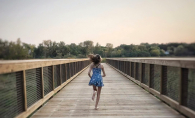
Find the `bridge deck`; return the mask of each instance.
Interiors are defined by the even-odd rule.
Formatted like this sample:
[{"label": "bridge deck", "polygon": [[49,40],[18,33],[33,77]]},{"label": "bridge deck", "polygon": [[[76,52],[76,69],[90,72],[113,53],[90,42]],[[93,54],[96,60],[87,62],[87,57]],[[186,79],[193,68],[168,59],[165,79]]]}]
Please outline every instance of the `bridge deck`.
[{"label": "bridge deck", "polygon": [[85,117],[93,118],[105,117],[108,118],[144,118],[183,118],[183,116],[150,94],[120,74],[108,65],[104,64],[105,70],[107,75],[104,79],[104,87],[102,88],[102,92],[99,104],[99,110],[94,110],[95,102],[91,100],[92,92],[92,87],[88,86],[89,78],[87,74],[88,69],[86,70],[71,82],[57,94],[51,99],[32,116],[32,118],[41,118],[64,117],[68,117],[66,118],[72,117],[87,118]]}]

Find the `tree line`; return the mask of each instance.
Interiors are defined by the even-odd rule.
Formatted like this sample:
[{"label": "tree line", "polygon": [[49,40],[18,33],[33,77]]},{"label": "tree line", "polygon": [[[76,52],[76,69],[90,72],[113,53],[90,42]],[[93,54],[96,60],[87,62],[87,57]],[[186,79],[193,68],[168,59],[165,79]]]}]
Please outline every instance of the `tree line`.
[{"label": "tree line", "polygon": [[195,43],[189,43],[191,44],[183,43],[175,43],[159,44],[153,43],[155,44],[142,43],[139,45],[135,45],[131,44],[129,45],[125,44],[121,44],[121,45],[114,48],[112,43],[107,43],[106,46],[102,46],[98,43],[94,44],[94,42],[89,40],[79,43],[78,45],[74,43],[68,44],[64,44],[66,43],[62,41],[58,42],[49,40],[45,40],[37,46],[33,44],[28,44],[23,42],[22,43],[20,39],[17,39],[17,41],[9,41],[0,39],[0,59],[35,59],[56,58],[86,58],[88,54],[99,54],[103,57],[160,57],[167,56],[171,57],[178,56],[182,57],[185,56],[195,56]]}]

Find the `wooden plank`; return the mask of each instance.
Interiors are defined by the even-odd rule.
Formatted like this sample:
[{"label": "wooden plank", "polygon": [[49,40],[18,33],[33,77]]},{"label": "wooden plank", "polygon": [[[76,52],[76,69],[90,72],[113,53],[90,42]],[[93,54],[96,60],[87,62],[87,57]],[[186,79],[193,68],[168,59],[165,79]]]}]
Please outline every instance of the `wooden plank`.
[{"label": "wooden plank", "polygon": [[34,60],[22,60],[6,61],[2,61],[1,59],[0,64],[0,74],[15,72],[20,71],[36,68],[39,68],[47,66],[57,65],[66,63],[73,62],[88,60],[89,59],[40,59],[36,60],[36,59]]},{"label": "wooden plank", "polygon": [[[179,103],[172,99],[151,88],[150,88],[144,84],[140,84],[139,81],[135,81],[135,79],[131,77],[126,77],[143,88],[149,92],[156,96],[160,99],[168,104],[173,108],[176,109],[187,116],[191,118],[194,118],[195,116],[195,111],[192,110],[186,107],[179,104]],[[163,68],[162,66],[162,71],[164,70],[165,75],[164,77],[166,80],[167,69],[165,65]],[[116,69],[119,73],[124,74],[122,73]],[[111,64],[110,66],[112,67]],[[114,66],[113,68],[115,69]]]},{"label": "wooden plank", "polygon": [[137,62],[149,64],[154,64],[167,66],[171,66],[185,68],[195,68],[195,58],[109,58],[107,59],[114,60],[125,60],[133,62]]},{"label": "wooden plank", "polygon": [[85,67],[85,68],[80,71],[80,72],[76,74],[67,81],[63,83],[63,84],[56,88],[45,96],[45,97],[41,99],[34,104],[30,107],[24,112],[18,115],[16,118],[25,118],[31,114],[41,106],[49,99],[56,93],[62,89],[63,87],[69,83],[74,79],[88,67]]},{"label": "wooden plank", "polygon": [[55,96],[51,99],[48,102],[45,106],[39,109],[32,117],[33,118],[61,117],[66,118],[74,117],[85,118],[87,117],[92,118],[100,118],[98,117],[105,118],[130,118],[128,117],[137,118],[143,118],[141,117],[150,118],[155,118],[159,117],[164,118],[185,118],[176,111],[165,104],[158,99],[142,89],[134,83],[130,81],[125,77],[119,73],[107,65],[104,65],[107,75],[104,79],[104,87],[102,88],[99,105],[99,110],[94,110],[95,102],[91,100],[92,87],[85,84],[89,82],[89,78],[87,75],[87,70],[84,71],[78,76]]}]

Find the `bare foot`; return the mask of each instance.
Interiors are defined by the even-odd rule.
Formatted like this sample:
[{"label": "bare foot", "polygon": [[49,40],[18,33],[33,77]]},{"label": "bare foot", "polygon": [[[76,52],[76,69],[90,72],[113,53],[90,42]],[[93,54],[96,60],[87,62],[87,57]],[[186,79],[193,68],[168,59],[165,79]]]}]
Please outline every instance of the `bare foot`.
[{"label": "bare foot", "polygon": [[95,107],[95,110],[98,110],[99,108],[100,107]]}]

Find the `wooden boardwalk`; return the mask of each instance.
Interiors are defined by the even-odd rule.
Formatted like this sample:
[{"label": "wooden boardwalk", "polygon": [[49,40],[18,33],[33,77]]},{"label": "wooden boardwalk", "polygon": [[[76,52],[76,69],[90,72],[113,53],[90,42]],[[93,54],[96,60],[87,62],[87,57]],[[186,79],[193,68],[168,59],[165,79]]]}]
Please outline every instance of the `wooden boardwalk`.
[{"label": "wooden boardwalk", "polygon": [[84,71],[77,77],[71,82],[67,85],[58,93],[36,112],[33,114],[32,118],[52,118],[56,117],[73,118],[79,117],[77,118],[185,118],[182,115],[150,94],[128,79],[123,76],[108,65],[104,64],[105,69],[107,76],[103,80],[105,85],[102,89],[102,93],[100,99],[99,106],[99,110],[94,110],[95,102],[91,100],[92,92],[92,87],[88,86],[89,78],[87,74],[88,69]]}]

